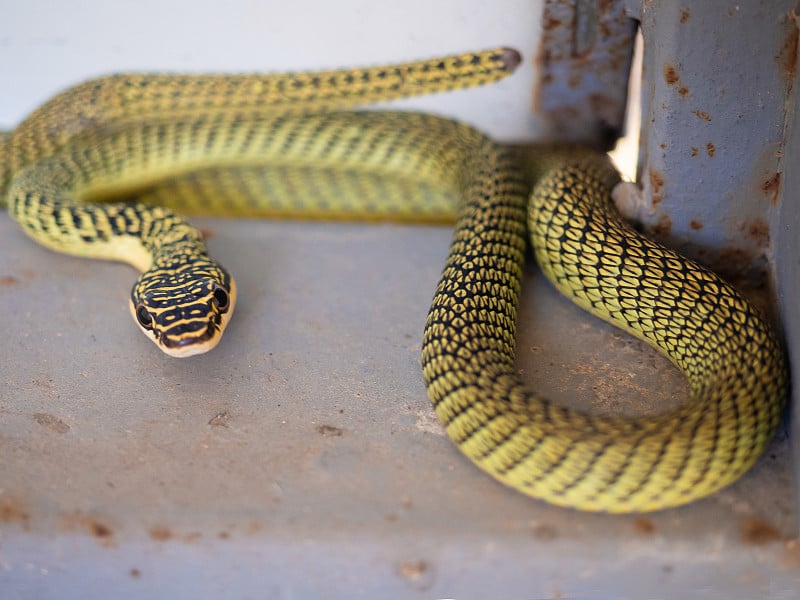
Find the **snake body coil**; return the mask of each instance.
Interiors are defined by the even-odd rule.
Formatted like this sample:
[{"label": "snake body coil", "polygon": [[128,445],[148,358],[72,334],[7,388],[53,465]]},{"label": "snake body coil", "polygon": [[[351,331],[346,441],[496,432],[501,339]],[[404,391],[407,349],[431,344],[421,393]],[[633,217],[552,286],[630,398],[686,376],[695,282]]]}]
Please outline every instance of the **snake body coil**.
[{"label": "snake body coil", "polygon": [[[783,410],[787,379],[781,347],[757,311],[735,290],[710,271],[641,236],[621,220],[611,206],[611,189],[619,177],[606,158],[595,158],[551,172],[535,187],[527,210],[531,240],[539,266],[558,289],[583,308],[625,330],[666,354],[689,377],[691,397],[676,410],[653,417],[631,419],[594,416],[553,404],[527,388],[516,372],[514,330],[524,247],[524,202],[486,187],[471,196],[474,202],[460,217],[455,240],[427,322],[423,346],[423,367],[430,397],[450,436],[476,464],[513,488],[555,504],[593,511],[642,512],[680,505],[709,494],[734,481],[754,463],[774,434]],[[483,186],[498,185],[496,177],[483,178]]]},{"label": "snake body coil", "polygon": [[[236,288],[230,274],[208,256],[201,235],[172,210],[148,204],[165,201],[182,210],[220,213],[382,219],[398,214],[409,220],[446,220],[460,205],[454,242],[428,317],[423,338],[423,374],[436,412],[461,450],[485,471],[522,492],[561,505],[611,512],[656,510],[707,495],[736,479],[752,465],[776,430],[787,392],[786,365],[778,342],[756,310],[713,273],[640,236],[617,217],[608,199],[617,176],[605,158],[595,158],[553,171],[536,186],[529,201],[529,187],[505,151],[469,126],[429,115],[392,112],[338,112],[355,104],[488,82],[506,76],[520,59],[513,50],[497,50],[371,69],[265,76],[120,76],[92,81],[67,91],[36,111],[0,144],[0,180],[12,216],[39,242],[62,252],[127,261],[144,272],[132,292],[131,311],[142,329],[168,353],[181,356],[205,351],[217,343],[236,302]],[[528,234],[543,271],[559,289],[583,307],[660,349],[690,378],[691,398],[677,410],[644,419],[602,418],[557,406],[527,389],[514,370],[516,312]]]}]

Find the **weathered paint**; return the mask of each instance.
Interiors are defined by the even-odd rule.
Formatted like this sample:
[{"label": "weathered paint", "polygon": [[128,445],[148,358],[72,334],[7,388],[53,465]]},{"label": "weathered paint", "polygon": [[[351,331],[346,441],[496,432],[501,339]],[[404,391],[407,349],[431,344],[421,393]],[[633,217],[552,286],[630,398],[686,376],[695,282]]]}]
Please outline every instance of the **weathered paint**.
[{"label": "weathered paint", "polygon": [[640,19],[644,42],[640,160],[638,176],[649,211],[644,211],[644,227],[654,236],[736,279],[744,277],[764,283],[772,280],[768,266],[771,260],[770,231],[781,196],[787,106],[790,102],[797,57],[798,29],[791,12],[796,2],[787,0],[732,3],[711,3],[695,1],[681,3],[628,1],[626,11]]},{"label": "weathered paint", "polygon": [[534,92],[534,110],[545,124],[543,136],[561,140],[579,141],[603,148],[610,148],[623,131],[629,73],[636,26],[635,22],[626,16],[622,0],[545,0],[542,28],[537,55],[538,75]]}]

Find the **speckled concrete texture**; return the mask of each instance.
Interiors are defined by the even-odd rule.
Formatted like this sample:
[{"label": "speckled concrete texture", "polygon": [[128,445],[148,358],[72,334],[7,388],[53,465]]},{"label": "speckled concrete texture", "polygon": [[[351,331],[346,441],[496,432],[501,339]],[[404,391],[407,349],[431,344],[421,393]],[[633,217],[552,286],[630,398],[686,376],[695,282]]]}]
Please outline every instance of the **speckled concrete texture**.
[{"label": "speckled concrete texture", "polygon": [[[136,273],[127,266],[58,255],[34,245],[0,214],[0,309],[4,317],[0,356],[0,587],[14,597],[264,597],[484,597],[498,589],[507,597],[633,597],[654,585],[670,598],[712,588],[726,598],[791,598],[800,583],[800,547],[791,538],[793,527],[788,445],[782,435],[753,470],[733,487],[688,507],[643,517],[591,515],[551,507],[504,488],[472,466],[446,437],[426,398],[420,370],[420,337],[428,305],[449,245],[451,228],[201,219],[195,222],[209,234],[211,251],[236,275],[240,291],[237,313],[220,346],[209,354],[188,359],[167,358],[137,331],[125,304]],[[629,415],[658,411],[680,400],[687,386],[667,359],[582,312],[560,297],[531,265],[520,312],[519,367],[528,381],[553,399],[603,412]],[[93,573],[92,585],[80,573]]]}]

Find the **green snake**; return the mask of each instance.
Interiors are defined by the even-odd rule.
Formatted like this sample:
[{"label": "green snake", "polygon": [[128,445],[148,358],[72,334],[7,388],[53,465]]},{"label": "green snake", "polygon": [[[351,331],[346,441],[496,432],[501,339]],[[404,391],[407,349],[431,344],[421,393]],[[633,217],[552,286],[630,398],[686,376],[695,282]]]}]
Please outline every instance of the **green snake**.
[{"label": "green snake", "polygon": [[[0,141],[0,182],[11,216],[38,242],[59,252],[128,262],[143,272],[132,290],[130,308],[137,325],[168,354],[186,357],[215,347],[236,304],[236,286],[230,274],[208,255],[202,235],[176,212],[376,220],[444,221],[457,218],[454,240],[426,322],[422,346],[423,376],[436,413],[461,451],[493,477],[530,496],[577,509],[612,512],[650,511],[680,505],[707,495],[738,479],[757,459],[776,430],[786,401],[788,373],[780,343],[756,309],[714,273],[641,236],[616,214],[609,196],[619,177],[605,156],[586,154],[541,158],[535,169],[548,172],[532,187],[530,170],[522,171],[507,150],[470,126],[432,115],[389,111],[350,111],[354,105],[493,82],[511,73],[521,59],[514,50],[498,49],[388,66],[334,71],[256,75],[118,75],[89,81],[55,96]],[[659,349],[688,376],[691,395],[680,407],[656,416],[639,418],[600,417],[559,406],[530,391],[515,371],[515,320],[528,243],[545,275],[575,303]]]}]

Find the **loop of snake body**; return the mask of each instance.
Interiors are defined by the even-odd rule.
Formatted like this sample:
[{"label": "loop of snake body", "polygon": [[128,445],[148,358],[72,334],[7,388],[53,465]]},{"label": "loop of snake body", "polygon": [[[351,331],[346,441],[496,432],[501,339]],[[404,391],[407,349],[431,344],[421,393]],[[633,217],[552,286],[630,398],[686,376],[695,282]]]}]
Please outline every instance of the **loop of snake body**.
[{"label": "loop of snake body", "polygon": [[[353,112],[350,107],[381,100],[490,83],[508,75],[521,59],[515,51],[503,48],[383,67],[269,75],[118,75],[90,81],[55,96],[0,141],[0,186],[12,217],[38,242],[59,252],[128,262],[143,272],[131,292],[131,311],[140,328],[168,354],[186,356],[209,350],[217,343],[237,301],[234,279],[207,252],[201,234],[175,212],[343,219],[442,221],[457,218],[454,240],[423,331],[422,366],[428,394],[450,437],[474,463],[502,482],[533,497],[582,510],[613,512],[650,511],[683,504],[709,494],[736,480],[756,461],[778,426],[787,396],[787,369],[780,342],[757,310],[714,273],[641,236],[615,213],[609,194],[618,177],[607,157],[582,154],[551,170],[533,187],[506,150],[470,126],[427,114],[386,111]],[[575,303],[661,350],[689,377],[690,397],[678,408],[651,418],[602,418],[560,406],[531,392],[514,369],[516,312],[528,242],[548,279]]]}]

